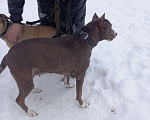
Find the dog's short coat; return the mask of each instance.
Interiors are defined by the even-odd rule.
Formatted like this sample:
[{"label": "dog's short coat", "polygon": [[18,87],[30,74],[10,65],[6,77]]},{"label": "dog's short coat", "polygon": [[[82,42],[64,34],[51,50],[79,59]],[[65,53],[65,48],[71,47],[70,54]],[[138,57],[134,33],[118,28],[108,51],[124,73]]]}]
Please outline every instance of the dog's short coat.
[{"label": "dog's short coat", "polygon": [[[0,14],[0,38],[4,40],[9,48],[10,48],[16,44],[17,43],[27,39],[36,38],[50,38],[56,35],[56,28],[49,26],[41,25],[33,26],[29,26],[22,24],[22,31],[20,36],[17,40],[17,42],[13,42],[13,43],[7,39],[7,32],[8,32],[11,25],[12,24],[10,20],[9,22],[9,18],[6,15],[2,14]],[[73,85],[69,83],[69,76],[66,75],[63,77],[63,81],[66,77],[67,79],[67,87],[73,87]],[[63,34],[62,36],[64,36]]]},{"label": "dog's short coat", "polygon": [[[86,108],[89,104],[82,101],[82,86],[84,81],[84,77],[87,69],[89,65],[90,61],[91,52],[92,50],[90,46],[86,41],[76,34],[58,38],[43,38],[31,39],[23,41],[17,44],[10,49],[8,53],[4,57],[0,66],[0,73],[3,71],[6,66],[8,66],[12,75],[14,78],[18,86],[19,90],[19,94],[16,100],[16,101],[21,108],[26,112],[27,112],[29,116],[35,116],[38,114],[32,110],[29,109],[25,104],[25,98],[29,95],[30,91],[34,88],[33,80],[33,76],[40,73],[53,73],[64,74],[68,73],[73,75],[76,79],[76,98],[79,102],[82,108]],[[96,47],[99,41],[101,41],[105,39],[110,41],[114,39],[117,35],[111,27],[112,27],[111,23],[106,19],[105,18],[105,14],[100,17],[102,18],[100,18],[95,14],[92,21],[82,28],[81,30],[89,34],[89,37]]]}]

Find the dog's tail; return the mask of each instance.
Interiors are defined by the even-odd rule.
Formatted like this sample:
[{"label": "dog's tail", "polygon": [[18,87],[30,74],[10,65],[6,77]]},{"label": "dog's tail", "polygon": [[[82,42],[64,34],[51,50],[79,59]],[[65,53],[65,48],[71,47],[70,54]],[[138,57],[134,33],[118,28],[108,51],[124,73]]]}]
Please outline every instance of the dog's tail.
[{"label": "dog's tail", "polygon": [[7,65],[7,54],[6,54],[3,59],[0,65],[0,73],[3,72],[4,68],[5,69]]}]

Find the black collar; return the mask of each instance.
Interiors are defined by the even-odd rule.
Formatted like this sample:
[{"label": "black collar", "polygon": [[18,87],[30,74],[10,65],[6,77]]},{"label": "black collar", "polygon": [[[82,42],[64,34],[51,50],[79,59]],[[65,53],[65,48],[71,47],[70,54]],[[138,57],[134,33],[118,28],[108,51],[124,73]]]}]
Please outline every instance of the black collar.
[{"label": "black collar", "polygon": [[4,36],[6,33],[8,29],[9,25],[8,19],[7,21],[6,19],[7,25],[6,29],[2,34],[1,32],[0,37]]},{"label": "black collar", "polygon": [[86,41],[92,49],[95,47],[95,46],[92,40],[90,39],[89,34],[81,30],[76,30],[75,33],[76,34]]}]

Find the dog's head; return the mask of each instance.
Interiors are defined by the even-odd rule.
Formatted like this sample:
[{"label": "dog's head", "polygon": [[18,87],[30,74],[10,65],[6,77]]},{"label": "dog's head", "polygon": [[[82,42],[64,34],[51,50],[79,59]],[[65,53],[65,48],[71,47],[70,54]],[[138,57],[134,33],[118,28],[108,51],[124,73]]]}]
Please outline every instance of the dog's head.
[{"label": "dog's head", "polygon": [[100,29],[99,32],[100,30],[99,37],[100,35],[99,40],[100,41],[106,39],[106,40],[111,41],[117,36],[117,34],[112,28],[112,24],[108,21],[110,20],[105,19],[105,13],[99,18],[96,13],[95,13],[93,17],[92,21],[96,21],[97,23],[98,29]]}]

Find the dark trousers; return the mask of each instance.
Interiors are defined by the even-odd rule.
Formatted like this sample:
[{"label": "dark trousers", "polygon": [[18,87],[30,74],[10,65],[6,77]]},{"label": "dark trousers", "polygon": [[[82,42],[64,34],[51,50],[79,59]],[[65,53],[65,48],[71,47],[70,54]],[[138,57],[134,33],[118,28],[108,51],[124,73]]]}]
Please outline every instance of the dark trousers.
[{"label": "dark trousers", "polygon": [[[72,23],[73,29],[79,29],[83,27],[85,23],[86,7],[86,0],[72,0],[71,3],[71,14],[70,14],[72,19]],[[38,4],[38,13],[40,18],[41,18],[45,17],[48,13],[49,14],[52,9],[54,5],[55,0],[37,0]],[[63,4],[63,0],[62,0],[62,2]],[[68,1],[66,0],[65,0],[66,2]],[[65,6],[65,1],[64,4]]]}]

